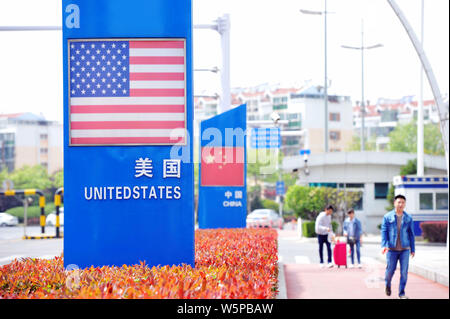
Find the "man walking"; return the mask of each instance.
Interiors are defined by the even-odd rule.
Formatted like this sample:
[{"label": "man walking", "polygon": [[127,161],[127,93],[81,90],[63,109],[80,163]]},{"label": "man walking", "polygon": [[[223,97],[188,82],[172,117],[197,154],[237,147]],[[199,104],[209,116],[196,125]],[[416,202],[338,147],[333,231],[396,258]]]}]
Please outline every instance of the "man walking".
[{"label": "man walking", "polygon": [[318,237],[319,249],[320,263],[320,267],[324,267],[323,254],[323,244],[325,243],[327,247],[327,252],[328,262],[327,267],[333,267],[332,260],[331,246],[328,240],[328,234],[332,232],[331,216],[334,210],[333,205],[328,205],[324,211],[320,213],[316,219],[315,226],[315,231]]},{"label": "man walking", "polygon": [[409,254],[414,258],[415,252],[415,240],[413,226],[413,220],[411,216],[404,211],[406,200],[405,196],[401,195],[397,195],[394,199],[394,210],[384,215],[381,227],[381,238],[382,254],[387,253],[386,258],[387,264],[385,276],[385,289],[386,295],[391,296],[391,281],[399,260],[400,264],[400,272],[399,299],[409,299],[405,294],[405,288],[407,280],[409,261]]}]

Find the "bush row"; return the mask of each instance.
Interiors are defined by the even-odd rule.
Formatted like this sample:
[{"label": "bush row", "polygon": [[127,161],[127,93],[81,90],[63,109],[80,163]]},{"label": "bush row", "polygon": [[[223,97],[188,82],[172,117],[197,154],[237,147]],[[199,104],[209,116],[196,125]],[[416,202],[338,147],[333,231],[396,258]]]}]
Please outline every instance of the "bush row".
[{"label": "bush row", "polygon": [[8,265],[0,266],[0,298],[47,298],[51,299],[70,298],[88,299],[93,298],[231,298],[265,298],[274,298],[277,293],[278,266],[277,261],[277,232],[272,229],[218,229],[216,230],[197,230],[195,238],[195,269],[188,265],[176,266],[150,267],[143,263],[138,265],[117,267],[93,267],[81,270],[66,271],[63,267],[63,257],[57,257],[51,260],[26,258],[14,261]]},{"label": "bush row", "polygon": [[[305,237],[316,237],[317,235],[315,232],[315,221],[303,221],[302,224],[302,235]],[[333,232],[337,233],[336,232],[337,230],[339,225],[337,222],[333,221],[332,222],[332,226]]]},{"label": "bush row", "polygon": [[447,224],[449,224],[445,221],[441,221],[437,222],[424,222],[420,223],[420,227],[422,230],[423,234],[423,238],[431,242],[436,242],[445,243],[447,239]]}]

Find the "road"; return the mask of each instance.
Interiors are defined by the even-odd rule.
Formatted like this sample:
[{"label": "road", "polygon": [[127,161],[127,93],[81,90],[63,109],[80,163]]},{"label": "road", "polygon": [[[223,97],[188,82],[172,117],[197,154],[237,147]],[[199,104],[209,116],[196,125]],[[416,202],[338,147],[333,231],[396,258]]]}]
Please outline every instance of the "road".
[{"label": "road", "polygon": [[[8,264],[9,263],[16,258],[28,257],[50,259],[56,256],[60,256],[63,251],[63,239],[24,240],[22,238],[24,235],[24,230],[22,226],[16,226],[14,227],[0,227],[0,265]],[[28,226],[26,230],[26,236],[36,236],[41,235],[41,230],[40,226]],[[46,226],[46,235],[55,235],[55,227]],[[63,227],[61,231],[63,233]]]}]

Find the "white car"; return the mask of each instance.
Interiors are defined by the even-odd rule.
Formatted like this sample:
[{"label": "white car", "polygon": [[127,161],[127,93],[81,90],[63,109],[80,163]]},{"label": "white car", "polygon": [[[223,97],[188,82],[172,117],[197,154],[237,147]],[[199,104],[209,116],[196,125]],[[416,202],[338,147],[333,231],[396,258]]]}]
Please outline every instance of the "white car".
[{"label": "white car", "polygon": [[274,210],[270,209],[256,209],[249,214],[246,221],[248,228],[257,227],[269,227],[282,229],[283,225],[283,220]]},{"label": "white car", "polygon": [[[56,224],[56,211],[55,211],[46,216],[46,225],[49,226],[55,226]],[[64,207],[60,207],[59,217],[60,221],[60,226],[63,226],[64,224]]]},{"label": "white car", "polygon": [[0,225],[1,227],[6,226],[14,226],[18,225],[18,218],[8,213],[0,213]]}]

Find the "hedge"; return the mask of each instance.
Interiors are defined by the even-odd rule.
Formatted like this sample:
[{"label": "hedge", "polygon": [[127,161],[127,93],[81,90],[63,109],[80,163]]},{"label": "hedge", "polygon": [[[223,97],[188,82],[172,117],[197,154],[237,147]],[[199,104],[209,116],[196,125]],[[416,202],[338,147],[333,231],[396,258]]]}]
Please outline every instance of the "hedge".
[{"label": "hedge", "polygon": [[435,222],[424,222],[420,224],[420,228],[422,229],[424,239],[428,240],[430,242],[434,242],[445,243],[447,238],[447,224],[449,224],[445,221],[439,221]]},{"label": "hedge", "polygon": [[[316,237],[317,235],[315,232],[315,221],[303,221],[302,224],[302,233],[304,237]],[[333,221],[332,222],[333,233],[334,232],[336,233],[337,230],[339,225],[337,222]]]}]

